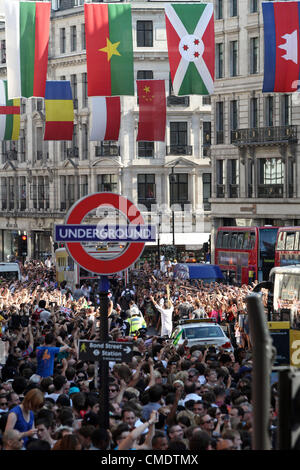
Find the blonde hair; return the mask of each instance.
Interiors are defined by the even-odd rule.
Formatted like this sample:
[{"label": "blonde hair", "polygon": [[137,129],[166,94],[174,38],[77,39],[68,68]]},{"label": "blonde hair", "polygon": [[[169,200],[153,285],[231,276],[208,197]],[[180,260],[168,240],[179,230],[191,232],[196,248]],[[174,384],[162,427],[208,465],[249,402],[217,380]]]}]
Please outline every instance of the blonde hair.
[{"label": "blonde hair", "polygon": [[181,371],[177,373],[176,374],[174,378],[176,380],[182,380],[180,381],[185,382],[188,378],[188,372],[186,371]]}]

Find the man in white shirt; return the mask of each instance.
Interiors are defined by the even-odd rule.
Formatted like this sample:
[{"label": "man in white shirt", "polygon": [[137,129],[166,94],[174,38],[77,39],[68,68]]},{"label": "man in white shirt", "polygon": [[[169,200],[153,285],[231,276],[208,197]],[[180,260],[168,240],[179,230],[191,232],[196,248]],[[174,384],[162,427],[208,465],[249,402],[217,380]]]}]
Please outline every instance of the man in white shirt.
[{"label": "man in white shirt", "polygon": [[173,305],[171,301],[172,300],[165,300],[164,304],[164,308],[163,308],[157,304],[152,296],[149,296],[157,310],[160,312],[161,316],[161,336],[166,336],[170,337],[172,333],[173,325],[172,320],[172,316],[174,309]]}]

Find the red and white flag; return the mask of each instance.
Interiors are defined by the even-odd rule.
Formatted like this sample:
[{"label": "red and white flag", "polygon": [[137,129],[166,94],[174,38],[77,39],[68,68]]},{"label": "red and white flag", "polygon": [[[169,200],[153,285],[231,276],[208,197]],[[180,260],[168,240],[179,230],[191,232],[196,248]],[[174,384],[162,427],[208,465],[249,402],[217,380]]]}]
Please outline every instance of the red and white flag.
[{"label": "red and white flag", "polygon": [[137,141],[165,141],[166,115],[165,80],[137,80],[137,90],[139,102],[139,119]]},{"label": "red and white flag", "polygon": [[90,136],[90,141],[103,141],[118,140],[119,136],[121,115],[121,108],[120,97],[104,97],[100,96],[98,97],[90,97],[92,106],[91,105],[92,110],[91,114],[92,118],[92,122]]}]

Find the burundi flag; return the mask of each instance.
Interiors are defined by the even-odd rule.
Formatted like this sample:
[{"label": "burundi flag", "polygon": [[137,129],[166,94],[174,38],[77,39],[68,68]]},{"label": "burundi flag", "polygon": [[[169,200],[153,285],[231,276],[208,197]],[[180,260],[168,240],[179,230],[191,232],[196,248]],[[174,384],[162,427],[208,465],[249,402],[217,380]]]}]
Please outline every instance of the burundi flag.
[{"label": "burundi flag", "polygon": [[131,5],[129,4],[84,4],[85,20],[88,87],[88,96],[109,96],[134,95],[133,51]]},{"label": "burundi flag", "polygon": [[0,140],[19,140],[20,122],[20,99],[8,100],[7,89],[7,80],[0,80]]},{"label": "burundi flag", "polygon": [[211,3],[206,4],[198,3],[196,4],[166,4],[165,11],[168,51],[171,76],[174,93],[176,95],[187,95],[194,94],[203,95],[212,94],[214,90],[214,58],[215,54],[213,4]]},{"label": "burundi flag", "polygon": [[262,3],[263,18],[264,24],[264,73],[263,92],[292,92],[300,88],[300,19],[300,2],[290,1],[292,2],[276,2]]},{"label": "burundi flag", "polygon": [[9,98],[26,97],[45,97],[45,92],[47,71],[51,2],[22,2],[11,0],[5,0],[5,24],[7,68],[8,94]]},{"label": "burundi flag", "polygon": [[74,125],[74,107],[72,97],[72,93],[70,81],[59,80],[59,81],[46,81],[45,102],[45,129],[44,140],[72,140]]}]

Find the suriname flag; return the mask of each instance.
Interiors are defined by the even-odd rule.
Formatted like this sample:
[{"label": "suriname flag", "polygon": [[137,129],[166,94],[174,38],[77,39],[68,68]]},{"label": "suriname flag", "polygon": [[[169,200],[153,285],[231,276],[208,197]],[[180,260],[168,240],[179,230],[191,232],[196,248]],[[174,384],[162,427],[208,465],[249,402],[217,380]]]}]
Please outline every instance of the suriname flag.
[{"label": "suriname flag", "polygon": [[169,62],[174,95],[188,95],[192,94],[205,95],[212,94],[214,90],[214,66],[215,58],[214,27],[213,4],[210,3],[206,4],[165,4],[165,11],[166,26]]}]

